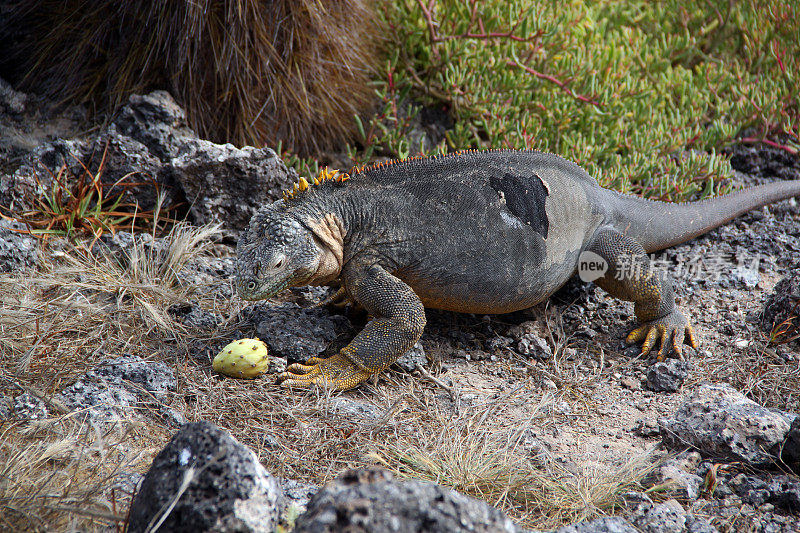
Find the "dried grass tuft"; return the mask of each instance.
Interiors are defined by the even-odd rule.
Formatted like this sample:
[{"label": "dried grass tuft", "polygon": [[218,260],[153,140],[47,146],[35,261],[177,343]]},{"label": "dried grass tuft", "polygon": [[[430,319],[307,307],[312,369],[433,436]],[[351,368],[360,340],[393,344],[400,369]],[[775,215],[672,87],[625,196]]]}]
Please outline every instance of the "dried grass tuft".
[{"label": "dried grass tuft", "polygon": [[147,433],[132,425],[117,426],[106,431],[79,423],[69,416],[59,418],[37,421],[25,427],[15,425],[6,428],[0,440],[0,531],[107,530],[111,527],[121,528],[132,493],[134,483],[124,481],[140,469],[150,458],[124,444],[135,436],[141,440]]},{"label": "dried grass tuft", "polygon": [[186,301],[194,291],[202,292],[202,288],[181,286],[176,279],[176,272],[189,260],[207,249],[218,229],[214,226],[197,228],[178,223],[160,247],[136,243],[128,253],[94,255],[85,249],[66,244],[63,251],[44,251],[38,272],[0,274],[0,371],[5,381],[16,383],[35,382],[38,389],[44,391],[58,390],[70,379],[96,364],[103,358],[129,353],[148,357],[167,340],[176,341],[186,329],[173,319],[166,310],[173,304]]},{"label": "dried grass tuft", "polygon": [[96,0],[39,0],[14,2],[7,8],[9,27],[22,34],[12,45],[6,68],[21,68],[24,88],[44,92],[66,103],[91,101],[116,108],[128,95],[158,87],[169,89],[186,109],[191,126],[204,138],[241,145],[278,144],[305,155],[340,146],[355,133],[354,115],[364,113],[373,102],[373,90],[367,85],[377,59],[377,18],[367,0],[292,0],[288,1],[244,0],[179,2],[152,0],[145,2],[108,2]]},{"label": "dried grass tuft", "polygon": [[[548,529],[609,513],[620,504],[619,494],[626,491],[641,489],[640,482],[656,467],[652,454],[631,457],[629,461],[615,468],[588,466],[572,472],[556,461],[542,461],[523,443],[534,421],[550,417],[547,413],[555,398],[546,394],[534,405],[526,387],[520,387],[499,398],[469,407],[455,417],[437,413],[423,431],[410,432],[402,438],[378,443],[372,458],[398,475],[432,481],[480,499],[499,508],[528,527]],[[513,410],[520,405],[526,406],[527,418],[514,420]]]},{"label": "dried grass tuft", "polygon": [[[132,353],[149,359],[159,356],[165,345],[176,344],[187,337],[187,328],[174,320],[167,310],[173,303],[184,302],[196,293],[203,293],[202,287],[181,286],[175,273],[199,254],[207,253],[218,228],[213,226],[197,228],[178,223],[165,240],[151,245],[146,237],[123,254],[95,254],[62,241],[48,241],[52,246],[61,243],[62,250],[44,250],[37,271],[0,274],[0,394],[11,397],[24,390],[45,401],[51,413],[64,412],[50,398],[103,359]],[[104,430],[87,424],[79,412],[49,419],[22,422],[0,421],[0,531],[105,530],[123,525],[130,494],[114,488],[117,477],[145,472],[154,453],[162,447],[172,430],[159,425],[128,421]],[[139,411],[146,416],[149,407],[142,406]]]}]

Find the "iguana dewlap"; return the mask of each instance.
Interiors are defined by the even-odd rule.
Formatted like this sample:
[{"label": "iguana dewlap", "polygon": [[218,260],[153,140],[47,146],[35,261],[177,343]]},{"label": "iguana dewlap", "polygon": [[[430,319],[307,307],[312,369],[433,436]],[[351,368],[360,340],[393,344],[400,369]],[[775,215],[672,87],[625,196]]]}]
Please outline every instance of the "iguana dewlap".
[{"label": "iguana dewlap", "polygon": [[663,273],[651,267],[647,253],[685,242],[727,222],[744,212],[800,193],[800,181],[788,181],[755,187],[718,198],[685,204],[655,202],[601,188],[581,167],[556,155],[531,151],[500,150],[457,154],[387,163],[354,170],[350,175],[323,172],[311,187],[305,180],[282,200],[259,210],[237,245],[238,292],[243,299],[264,300],[290,286],[340,284],[340,294],[358,302],[374,317],[349,345],[332,357],[292,365],[279,378],[285,386],[306,386],[317,383],[341,389],[351,388],[388,367],[417,342],[426,323],[424,307],[474,313],[504,313],[527,308],[547,298],[576,273],[582,251],[597,254],[608,268],[595,282],[613,296],[635,303],[635,314],[641,325],[628,336],[628,342],[642,342],[642,353],[648,353],[659,340],[659,359],[671,349],[680,356],[682,342],[698,345],[690,324],[675,305],[671,283]]}]

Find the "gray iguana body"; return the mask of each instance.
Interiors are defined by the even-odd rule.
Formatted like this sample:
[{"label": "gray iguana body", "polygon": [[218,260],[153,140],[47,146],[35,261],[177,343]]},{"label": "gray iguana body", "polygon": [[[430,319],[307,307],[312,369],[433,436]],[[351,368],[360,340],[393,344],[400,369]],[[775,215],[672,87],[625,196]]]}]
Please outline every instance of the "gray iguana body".
[{"label": "gray iguana body", "polygon": [[351,388],[387,367],[418,341],[425,324],[424,307],[475,313],[504,313],[526,308],[546,299],[576,273],[581,252],[591,251],[601,257],[609,269],[595,282],[615,297],[634,302],[637,319],[643,324],[629,335],[628,342],[643,342],[643,352],[648,352],[660,338],[659,358],[672,349],[679,354],[684,341],[697,345],[691,327],[675,306],[670,280],[651,267],[646,253],[690,240],[754,208],[800,194],[800,180],[751,188],[712,200],[683,204],[654,202],[604,189],[578,165],[552,154],[529,151],[498,151],[470,152],[375,165],[303,190],[264,208],[254,216],[238,245],[238,292],[244,299],[265,299],[290,286],[313,284],[339,284],[340,294],[358,302],[374,317],[350,344],[333,357],[290,366],[280,378],[285,385],[304,386],[319,382],[341,389]]}]

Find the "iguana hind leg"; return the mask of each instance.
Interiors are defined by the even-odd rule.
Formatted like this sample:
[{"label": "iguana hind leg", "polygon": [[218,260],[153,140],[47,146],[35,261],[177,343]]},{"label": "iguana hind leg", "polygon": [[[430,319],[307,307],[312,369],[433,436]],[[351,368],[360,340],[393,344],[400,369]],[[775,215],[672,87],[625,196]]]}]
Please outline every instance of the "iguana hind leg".
[{"label": "iguana hind leg", "polygon": [[336,355],[325,359],[311,358],[305,365],[297,364],[290,365],[278,378],[281,385],[306,387],[316,383],[340,390],[350,389],[385,369],[415,344],[421,335],[426,322],[424,308],[420,300],[409,286],[380,267],[375,265],[361,269],[351,266],[343,276],[343,282],[349,294],[374,317],[356,337]]},{"label": "iguana hind leg", "polygon": [[642,325],[632,331],[625,340],[629,343],[642,342],[642,355],[647,354],[659,340],[658,361],[664,360],[671,348],[679,358],[682,352],[681,345],[685,342],[696,348],[699,346],[693,329],[685,317],[675,306],[672,285],[664,272],[657,271],[652,265],[644,249],[639,243],[615,230],[604,228],[599,230],[592,239],[586,249],[599,255],[607,262],[608,270],[594,282],[614,297],[633,302],[636,316]]}]

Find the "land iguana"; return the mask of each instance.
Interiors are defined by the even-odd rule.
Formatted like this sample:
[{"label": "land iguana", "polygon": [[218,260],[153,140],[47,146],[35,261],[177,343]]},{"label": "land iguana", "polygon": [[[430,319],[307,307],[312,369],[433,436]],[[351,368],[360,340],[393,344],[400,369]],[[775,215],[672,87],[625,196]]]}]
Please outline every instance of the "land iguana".
[{"label": "land iguana", "polygon": [[335,296],[358,302],[373,317],[348,345],[333,356],[290,365],[277,379],[285,386],[320,384],[342,390],[352,388],[388,367],[419,340],[426,323],[424,307],[471,313],[505,313],[530,307],[546,299],[577,272],[581,255],[588,253],[605,264],[605,272],[594,282],[613,296],[634,303],[635,314],[641,325],[628,334],[627,343],[642,342],[642,354],[648,353],[660,339],[658,357],[661,361],[672,349],[679,358],[683,342],[698,347],[693,328],[675,305],[672,286],[665,273],[652,267],[647,254],[695,238],[752,209],[800,194],[800,179],[753,187],[714,199],[688,203],[666,203],[638,198],[602,188],[581,166],[553,154],[530,151],[494,150],[461,152],[454,154],[381,163],[351,170],[349,174],[325,170],[310,184],[303,177],[290,194],[256,212],[237,245],[237,291],[244,300],[266,300],[289,286],[331,285],[340,287]]}]

